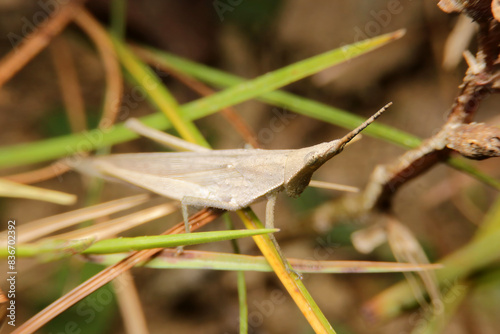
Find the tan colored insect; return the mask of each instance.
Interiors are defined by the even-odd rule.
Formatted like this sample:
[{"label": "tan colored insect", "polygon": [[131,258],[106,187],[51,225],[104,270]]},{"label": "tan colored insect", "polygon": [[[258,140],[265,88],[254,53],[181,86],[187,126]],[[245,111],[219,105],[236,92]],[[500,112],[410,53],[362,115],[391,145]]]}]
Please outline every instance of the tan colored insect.
[{"label": "tan colored insect", "polygon": [[178,200],[181,202],[186,231],[189,231],[188,218],[188,206],[217,208],[232,211],[244,208],[260,200],[267,199],[266,216],[266,227],[274,227],[274,207],[277,193],[284,191],[291,197],[298,197],[308,185],[314,172],[327,161],[342,151],[345,145],[386,110],[392,104],[389,103],[343,138],[300,149],[282,150],[248,149],[212,150],[186,142],[177,138],[144,126],[135,120],[129,120],[129,127],[139,133],[157,140],[161,139],[170,146],[179,147],[194,152],[118,154],[85,159],[77,168],[81,171],[102,177],[122,180],[166,197]]}]

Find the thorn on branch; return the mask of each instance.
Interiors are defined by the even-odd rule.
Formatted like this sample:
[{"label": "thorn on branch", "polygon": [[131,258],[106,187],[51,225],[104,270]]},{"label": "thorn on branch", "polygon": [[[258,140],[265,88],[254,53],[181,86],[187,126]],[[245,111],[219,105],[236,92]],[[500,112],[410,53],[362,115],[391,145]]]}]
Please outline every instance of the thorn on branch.
[{"label": "thorn on branch", "polygon": [[465,157],[476,160],[482,160],[488,158],[500,156],[500,128],[492,126],[489,126],[483,123],[472,123],[468,124],[462,124],[455,128],[449,134],[447,147],[456,151]]}]

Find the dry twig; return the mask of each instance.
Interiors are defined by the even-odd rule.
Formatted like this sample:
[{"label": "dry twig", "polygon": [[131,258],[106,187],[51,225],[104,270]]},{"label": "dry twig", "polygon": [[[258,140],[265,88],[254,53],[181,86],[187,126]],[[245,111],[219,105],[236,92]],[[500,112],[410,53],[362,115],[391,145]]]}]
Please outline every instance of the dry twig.
[{"label": "dry twig", "polygon": [[[470,159],[480,160],[500,156],[500,128],[485,124],[472,122],[482,100],[492,93],[499,91],[500,85],[499,52],[500,48],[500,23],[492,18],[491,8],[486,12],[482,5],[485,1],[475,1],[469,3],[477,3],[478,8],[474,8],[469,4],[461,9],[479,23],[478,39],[479,43],[476,56],[469,60],[469,68],[466,73],[460,88],[460,93],[456,98],[446,121],[437,133],[423,142],[419,147],[408,151],[391,163],[377,166],[373,172],[365,190],[357,195],[345,196],[329,207],[325,206],[317,212],[317,221],[320,227],[325,220],[336,220],[348,217],[360,217],[374,211],[390,212],[392,199],[397,190],[406,183],[434,167],[437,163],[445,161],[454,151]],[[446,1],[441,1],[439,6],[443,7]],[[484,19],[479,13],[488,16]],[[446,11],[452,11],[448,6]]]},{"label": "dry twig", "polygon": [[[421,175],[439,163],[448,159],[451,154],[458,153],[469,159],[479,160],[500,156],[500,128],[481,123],[474,123],[473,119],[483,99],[489,95],[498,92],[500,87],[500,22],[493,18],[491,1],[461,1],[441,0],[439,6],[446,12],[463,12],[479,24],[478,39],[478,51],[474,57],[469,53],[465,54],[469,67],[460,86],[460,91],[445,122],[436,134],[422,142],[420,146],[406,152],[390,164],[376,166],[364,191],[358,194],[344,197],[328,206],[324,205],[316,214],[316,226],[324,228],[325,222],[349,218],[358,218],[362,217],[377,221],[378,225],[367,231],[360,231],[355,234],[355,245],[360,243],[363,249],[370,250],[377,246],[373,242],[384,242],[386,237],[391,244],[397,239],[405,239],[405,243],[398,243],[406,248],[411,247],[411,237],[406,233],[388,233],[387,229],[393,221],[399,221],[391,211],[393,198],[398,189],[409,181]],[[436,298],[437,293],[432,284],[426,283],[428,292]],[[393,249],[398,257],[409,249]],[[423,282],[429,279],[420,275]],[[373,232],[382,231],[382,235]]]}]

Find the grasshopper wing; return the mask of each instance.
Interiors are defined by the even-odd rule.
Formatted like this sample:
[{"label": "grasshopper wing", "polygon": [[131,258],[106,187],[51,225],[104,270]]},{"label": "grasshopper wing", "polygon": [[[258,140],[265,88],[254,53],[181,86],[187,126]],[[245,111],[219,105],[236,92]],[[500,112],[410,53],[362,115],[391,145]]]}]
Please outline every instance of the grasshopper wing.
[{"label": "grasshopper wing", "polygon": [[226,150],[202,152],[156,153],[120,154],[88,159],[83,167],[79,169],[89,173],[98,174],[102,176],[116,178],[170,198],[181,200],[185,197],[193,197],[213,201],[219,208],[231,210],[245,207],[260,199],[273,190],[280,190],[284,181],[284,168],[289,150],[241,150]]}]

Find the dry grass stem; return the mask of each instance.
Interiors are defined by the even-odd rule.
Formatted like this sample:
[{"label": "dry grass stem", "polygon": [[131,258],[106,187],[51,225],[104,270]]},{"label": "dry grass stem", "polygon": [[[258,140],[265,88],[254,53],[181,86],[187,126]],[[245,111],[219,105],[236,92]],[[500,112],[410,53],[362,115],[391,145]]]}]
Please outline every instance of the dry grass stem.
[{"label": "dry grass stem", "polygon": [[149,332],[146,319],[144,314],[132,274],[128,271],[124,271],[118,278],[112,281],[117,298],[118,304],[124,325],[125,329],[125,333],[132,334],[148,334]]}]

